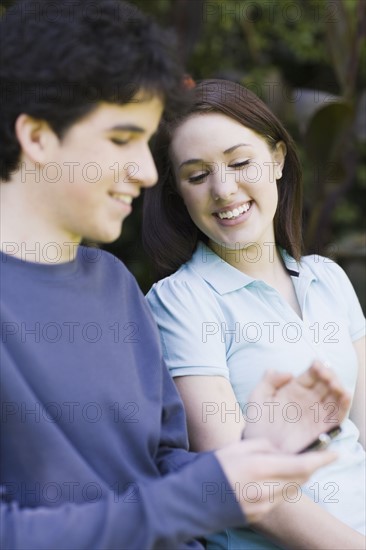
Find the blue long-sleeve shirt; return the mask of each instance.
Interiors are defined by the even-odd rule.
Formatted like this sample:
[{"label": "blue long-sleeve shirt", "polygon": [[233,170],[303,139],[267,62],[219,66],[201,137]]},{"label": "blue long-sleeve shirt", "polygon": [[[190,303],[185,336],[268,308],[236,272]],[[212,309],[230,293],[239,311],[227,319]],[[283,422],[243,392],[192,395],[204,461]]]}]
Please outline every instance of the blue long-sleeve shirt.
[{"label": "blue long-sleeve shirt", "polygon": [[199,548],[200,544],[191,539],[226,527],[243,525],[244,518],[218,462],[212,453],[197,455],[188,452],[184,411],[173,383],[162,361],[160,345],[156,327],[137,284],[121,262],[103,251],[80,247],[74,262],[53,265],[28,262],[0,253],[1,291],[1,502],[0,533],[1,547],[5,549],[102,549]]}]

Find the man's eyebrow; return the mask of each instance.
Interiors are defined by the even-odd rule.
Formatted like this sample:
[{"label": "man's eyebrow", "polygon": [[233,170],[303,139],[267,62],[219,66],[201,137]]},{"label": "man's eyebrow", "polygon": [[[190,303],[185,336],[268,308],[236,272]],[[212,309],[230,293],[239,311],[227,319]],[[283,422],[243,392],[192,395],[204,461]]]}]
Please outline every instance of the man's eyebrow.
[{"label": "man's eyebrow", "polygon": [[[200,163],[204,163],[204,159],[199,159],[195,158],[197,159],[190,159],[185,161],[180,164],[179,169],[186,165],[192,165]],[[250,144],[241,143],[236,145],[235,145],[224,151],[224,154],[229,154],[231,153],[238,148],[244,146],[250,146]]]},{"label": "man's eyebrow", "polygon": [[109,131],[118,131],[123,132],[127,131],[137,133],[145,133],[145,129],[142,128],[134,125],[127,124],[125,125],[118,125],[114,126],[111,128],[109,128]]}]

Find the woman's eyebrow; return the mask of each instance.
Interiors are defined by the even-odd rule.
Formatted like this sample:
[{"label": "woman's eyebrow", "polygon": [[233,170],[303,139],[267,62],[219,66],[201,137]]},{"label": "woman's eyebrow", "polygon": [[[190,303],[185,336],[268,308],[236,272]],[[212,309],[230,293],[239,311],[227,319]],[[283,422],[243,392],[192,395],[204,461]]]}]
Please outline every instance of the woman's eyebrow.
[{"label": "woman's eyebrow", "polygon": [[229,154],[231,153],[238,148],[244,146],[250,146],[250,144],[247,144],[241,143],[236,145],[235,145],[224,151],[224,154]]},{"label": "woman's eyebrow", "polygon": [[[192,165],[206,162],[202,159],[194,158],[195,159],[190,159],[182,162],[179,166],[179,170],[180,169],[184,166],[188,165]],[[250,144],[241,143],[233,146],[229,148],[223,152],[225,155],[231,153],[237,149],[237,148],[245,146],[250,146]]]},{"label": "woman's eyebrow", "polygon": [[199,163],[203,163],[204,162],[203,159],[191,159],[184,161],[179,165],[179,169],[186,165],[191,165]]}]

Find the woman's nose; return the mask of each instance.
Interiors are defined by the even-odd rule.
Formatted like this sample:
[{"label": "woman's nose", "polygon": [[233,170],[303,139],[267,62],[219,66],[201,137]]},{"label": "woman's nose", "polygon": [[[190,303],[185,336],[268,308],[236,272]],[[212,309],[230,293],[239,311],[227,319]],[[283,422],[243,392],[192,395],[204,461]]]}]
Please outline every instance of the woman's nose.
[{"label": "woman's nose", "polygon": [[211,192],[214,200],[226,200],[237,192],[238,186],[236,175],[237,174],[227,171],[224,166],[222,169],[217,171],[217,173],[213,176]]}]

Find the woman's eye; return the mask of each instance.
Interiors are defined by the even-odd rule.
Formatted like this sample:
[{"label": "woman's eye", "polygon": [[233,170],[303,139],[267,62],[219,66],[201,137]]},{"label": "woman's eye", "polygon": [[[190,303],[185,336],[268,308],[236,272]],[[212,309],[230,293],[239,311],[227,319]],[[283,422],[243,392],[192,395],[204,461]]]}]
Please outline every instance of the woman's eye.
[{"label": "woman's eye", "polygon": [[188,180],[191,183],[195,183],[203,181],[207,176],[208,176],[209,172],[204,172],[197,175],[189,177]]},{"label": "woman's eye", "polygon": [[248,158],[247,160],[231,164],[231,165],[228,166],[231,168],[241,168],[249,164],[250,160]]}]

